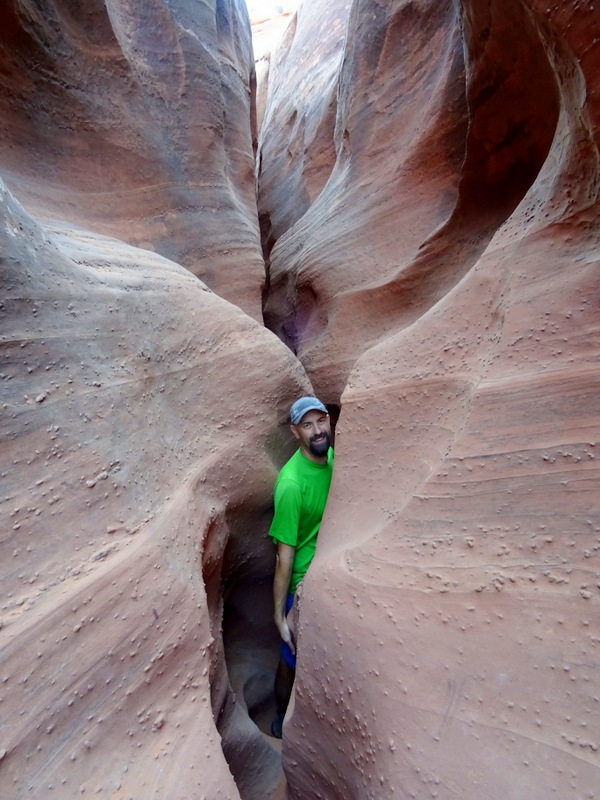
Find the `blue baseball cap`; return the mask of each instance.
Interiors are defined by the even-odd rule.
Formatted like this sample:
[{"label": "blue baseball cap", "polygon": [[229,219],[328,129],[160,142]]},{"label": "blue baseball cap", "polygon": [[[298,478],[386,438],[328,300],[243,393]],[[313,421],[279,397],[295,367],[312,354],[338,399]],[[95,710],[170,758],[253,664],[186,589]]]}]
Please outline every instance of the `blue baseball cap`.
[{"label": "blue baseball cap", "polygon": [[306,396],[295,401],[291,407],[290,412],[290,417],[291,423],[295,425],[298,424],[306,413],[312,410],[323,411],[326,415],[328,412],[325,406],[321,401],[314,397]]}]

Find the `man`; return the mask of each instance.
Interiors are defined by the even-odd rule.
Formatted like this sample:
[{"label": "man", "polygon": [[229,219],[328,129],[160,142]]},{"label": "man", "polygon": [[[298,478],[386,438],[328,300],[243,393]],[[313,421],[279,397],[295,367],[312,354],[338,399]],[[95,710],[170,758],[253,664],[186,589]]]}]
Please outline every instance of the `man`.
[{"label": "man", "polygon": [[331,482],[333,462],[330,421],[326,406],[315,397],[301,397],[290,408],[291,433],[298,440],[299,448],[281,469],[275,485],[274,494],[275,511],[269,534],[278,546],[273,590],[274,602],[274,621],[282,639],[281,654],[275,681],[275,693],[278,715],[270,730],[275,737],[281,738],[281,728],[292,690],[296,666],[295,643],[287,621],[287,615],[291,609],[296,589],[306,573],[314,555],[317,538]]}]

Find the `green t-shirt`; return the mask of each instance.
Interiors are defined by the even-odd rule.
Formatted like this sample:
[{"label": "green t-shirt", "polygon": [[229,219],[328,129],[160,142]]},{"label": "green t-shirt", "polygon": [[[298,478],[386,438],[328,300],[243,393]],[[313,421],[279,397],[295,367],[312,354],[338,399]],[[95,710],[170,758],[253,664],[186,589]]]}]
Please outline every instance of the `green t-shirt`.
[{"label": "green t-shirt", "polygon": [[290,545],[296,548],[288,593],[293,593],[305,574],[315,553],[317,536],[321,522],[330,486],[333,466],[333,449],[329,448],[327,464],[318,464],[310,460],[299,449],[283,466],[276,481],[274,492],[275,511],[269,533],[274,541]]}]

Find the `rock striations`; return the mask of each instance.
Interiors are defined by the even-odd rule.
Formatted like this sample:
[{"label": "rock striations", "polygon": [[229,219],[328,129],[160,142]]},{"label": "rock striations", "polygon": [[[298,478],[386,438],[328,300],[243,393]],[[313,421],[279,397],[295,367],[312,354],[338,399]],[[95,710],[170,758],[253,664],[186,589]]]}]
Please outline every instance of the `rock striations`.
[{"label": "rock striations", "polygon": [[197,2],[170,0],[166,3],[95,0],[82,5],[65,0],[7,0],[0,39],[0,174],[24,206],[38,217],[68,221],[158,253],[185,266],[217,292],[259,320],[264,269],[260,249],[253,176],[255,131],[250,124],[254,71],[249,24],[243,0]]},{"label": "rock striations", "polygon": [[[299,671],[295,707],[285,726],[284,760],[291,799],[490,798],[600,797],[600,640],[596,632],[600,603],[599,233],[600,15],[594,2],[549,3],[496,1],[352,3],[341,51],[309,92],[296,91],[295,41],[316,40],[320,14],[334,15],[331,3],[310,0],[300,8],[293,40],[270,76],[270,98],[260,143],[259,209],[278,225],[272,246],[266,320],[300,357],[318,393],[342,407],[336,438],[336,470],[319,546],[300,599]],[[291,156],[279,184],[265,153],[284,153],[302,153],[302,170]],[[303,200],[300,217],[279,203],[279,193]],[[307,190],[313,158],[323,186],[315,197]],[[335,125],[328,125],[325,97],[336,98]],[[331,25],[330,47],[340,40]]]},{"label": "rock striations", "polygon": [[312,388],[341,412],[336,433],[336,470],[315,560],[299,594],[299,674],[282,741],[288,800],[456,800],[600,798],[600,481],[599,264],[600,13],[593,0],[389,0],[305,0],[268,63],[268,86],[259,87],[260,141],[249,20],[241,0],[138,2],[117,0],[8,0],[0,33],[1,452],[0,797],[9,799],[270,800],[282,797],[280,756],[266,731],[276,648],[269,597],[274,553],[267,537],[274,474],[289,451],[284,418],[291,400]]},{"label": "rock striations", "polygon": [[[229,684],[221,626],[226,604],[242,603],[239,575],[267,587],[274,559],[265,537],[274,477],[287,447],[281,429],[290,401],[311,388],[300,365],[286,347],[258,321],[264,273],[256,215],[250,106],[253,75],[248,17],[240,3],[105,3],[27,2],[13,2],[4,7],[0,49],[0,175],[2,402],[0,679],[1,683],[0,798],[211,798],[264,800],[275,793],[281,774],[280,755],[249,719],[246,707],[264,700],[264,673],[273,669],[272,639],[256,637],[251,667],[233,663],[237,697]],[[235,628],[227,646],[236,654]]]}]

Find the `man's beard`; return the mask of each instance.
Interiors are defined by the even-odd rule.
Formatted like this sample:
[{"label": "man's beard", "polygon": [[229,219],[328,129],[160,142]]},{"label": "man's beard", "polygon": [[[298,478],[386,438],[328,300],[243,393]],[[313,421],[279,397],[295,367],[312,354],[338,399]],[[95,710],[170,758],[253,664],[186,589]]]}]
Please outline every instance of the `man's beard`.
[{"label": "man's beard", "polygon": [[314,441],[315,438],[319,438],[321,437],[312,437],[309,441],[309,449],[312,454],[318,457],[321,457],[327,454],[331,444],[330,434],[324,433],[320,436],[324,437],[319,441]]}]

